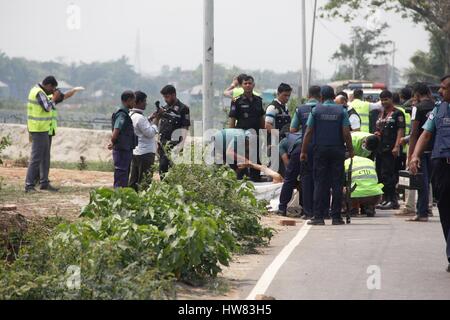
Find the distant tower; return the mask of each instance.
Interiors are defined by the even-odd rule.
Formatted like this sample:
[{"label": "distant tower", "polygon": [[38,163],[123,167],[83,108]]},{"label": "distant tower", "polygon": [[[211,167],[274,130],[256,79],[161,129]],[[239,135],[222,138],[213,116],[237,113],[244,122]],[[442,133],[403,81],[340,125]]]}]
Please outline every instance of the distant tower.
[{"label": "distant tower", "polygon": [[135,71],[139,74],[141,74],[141,53],[140,34],[140,29],[138,29],[137,32],[136,40],[135,55],[135,62],[134,60]]}]

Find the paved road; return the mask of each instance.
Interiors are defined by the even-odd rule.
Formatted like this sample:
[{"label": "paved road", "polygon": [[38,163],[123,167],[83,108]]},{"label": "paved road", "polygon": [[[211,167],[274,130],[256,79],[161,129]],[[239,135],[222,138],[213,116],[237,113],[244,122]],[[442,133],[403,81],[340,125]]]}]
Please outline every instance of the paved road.
[{"label": "paved road", "polygon": [[[280,299],[450,299],[450,273],[446,272],[445,245],[437,213],[428,223],[405,222],[405,217],[394,216],[393,211],[379,211],[375,218],[358,217],[353,219],[351,225],[333,226],[327,221],[328,225],[311,227],[307,235],[293,251],[277,272],[265,294]],[[242,299],[246,297],[269,264],[301,227],[301,225],[278,238],[260,266],[241,289]],[[369,283],[372,289],[368,289],[368,280],[370,276]]]}]

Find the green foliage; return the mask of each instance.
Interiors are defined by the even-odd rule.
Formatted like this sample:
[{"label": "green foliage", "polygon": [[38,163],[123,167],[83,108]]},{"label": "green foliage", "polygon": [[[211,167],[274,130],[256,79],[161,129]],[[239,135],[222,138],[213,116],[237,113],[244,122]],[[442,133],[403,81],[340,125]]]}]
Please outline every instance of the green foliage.
[{"label": "green foliage", "polygon": [[85,159],[83,165],[80,159],[80,162],[74,162],[52,161],[51,164],[51,168],[55,168],[73,170],[99,171],[104,172],[114,172],[114,166],[112,161],[89,161]]},{"label": "green foliage", "polygon": [[[65,222],[60,224],[51,232],[35,233],[21,250],[17,260],[13,263],[0,266],[0,299],[158,299],[175,297],[174,279],[197,283],[216,277],[223,265],[228,265],[233,253],[254,250],[256,246],[268,243],[273,231],[260,225],[260,218],[266,211],[264,203],[256,200],[252,193],[252,184],[238,181],[233,172],[225,168],[200,165],[176,165],[169,172],[163,182],[153,182],[147,190],[137,193],[129,188],[111,190],[104,187],[90,193],[90,203],[82,210],[80,219],[73,223]],[[72,267],[79,268],[81,275],[79,289],[74,290],[66,287],[73,279],[70,271]]]},{"label": "green foliage", "polygon": [[224,166],[219,167],[217,166],[206,167],[203,165],[188,165],[180,164],[171,169],[165,178],[163,182],[173,185],[181,185],[186,191],[186,201],[200,203],[207,205],[213,205],[222,209],[225,214],[225,218],[230,225],[238,240],[239,248],[242,252],[253,252],[257,246],[264,245],[271,238],[272,234],[270,229],[264,228],[260,225],[259,221],[262,215],[267,213],[266,204],[264,201],[259,201],[255,198],[253,193],[254,187],[250,182],[244,182],[237,180],[234,171]]},{"label": "green foliage", "polygon": [[[435,0],[431,1],[415,0],[390,0],[386,1],[378,0],[328,0],[322,9],[322,17],[326,16],[334,18],[339,17],[349,22],[361,15],[363,8],[366,14],[362,17],[366,19],[377,10],[398,12],[404,18],[410,19],[415,23],[421,23],[430,34],[430,39],[437,35],[443,37],[443,45],[440,49],[440,54],[444,59],[441,66],[442,70],[439,75],[450,72],[450,24],[447,22],[450,21],[450,2],[447,0]],[[428,72],[422,69],[417,69],[425,77],[429,76]]]},{"label": "green foliage", "polygon": [[430,37],[429,42],[430,48],[429,52],[426,52],[419,50],[409,59],[414,66],[406,71],[406,76],[408,79],[408,83],[413,83],[423,81],[434,83],[439,82],[439,80],[443,74],[443,68],[450,59],[449,57],[445,55],[446,49],[446,44],[445,35],[437,30],[434,32],[430,33]]},{"label": "green foliage", "polygon": [[[0,140],[0,156],[1,156],[1,152],[5,149],[12,144],[12,142],[10,136],[5,136],[7,137],[2,137]],[[0,166],[3,163],[1,158],[0,159]]]},{"label": "green foliage", "polygon": [[390,41],[379,40],[383,33],[387,28],[387,23],[374,30],[370,30],[359,27],[352,28],[352,42],[349,44],[341,44],[338,51],[333,54],[332,59],[343,63],[338,73],[334,75],[334,80],[352,79],[352,68],[354,56],[354,48],[353,44],[356,40],[356,79],[368,79],[370,68],[370,60],[387,55],[390,52],[386,50],[386,46],[392,42]]}]

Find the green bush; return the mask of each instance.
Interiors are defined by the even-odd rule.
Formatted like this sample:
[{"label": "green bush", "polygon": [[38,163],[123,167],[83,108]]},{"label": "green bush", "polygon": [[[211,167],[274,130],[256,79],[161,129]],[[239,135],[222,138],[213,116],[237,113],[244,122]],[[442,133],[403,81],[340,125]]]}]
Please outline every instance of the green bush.
[{"label": "green bush", "polygon": [[[238,181],[230,169],[217,167],[177,165],[171,169],[163,182],[153,182],[148,189],[137,193],[133,189],[127,188],[112,190],[104,187],[90,193],[90,203],[83,209],[79,220],[72,223],[61,223],[51,232],[39,233],[21,249],[17,260],[13,263],[0,265],[0,299],[166,299],[175,297],[174,286],[175,279],[197,284],[217,276],[223,265],[228,265],[233,253],[253,250],[258,245],[266,244],[272,235],[272,230],[260,226],[260,218],[266,211],[264,203],[256,200],[252,193],[251,183]],[[73,275],[67,271],[74,267],[80,270],[80,286],[76,291],[68,287]]]}]

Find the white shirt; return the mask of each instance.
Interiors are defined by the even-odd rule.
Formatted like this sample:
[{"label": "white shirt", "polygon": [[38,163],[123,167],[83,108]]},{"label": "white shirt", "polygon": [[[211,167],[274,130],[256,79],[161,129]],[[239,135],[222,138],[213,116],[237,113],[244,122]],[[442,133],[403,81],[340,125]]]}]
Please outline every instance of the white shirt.
[{"label": "white shirt", "polygon": [[133,123],[135,134],[138,138],[138,145],[133,151],[133,155],[141,155],[149,153],[156,153],[156,136],[158,132],[158,129],[156,125],[150,123],[147,118],[143,114],[143,110],[137,109],[133,109],[129,112]]},{"label": "white shirt", "polygon": [[[360,129],[361,125],[361,122],[359,116],[355,114],[351,114],[350,116],[349,114],[349,119],[350,125],[352,130],[355,130]],[[353,109],[350,105],[347,110],[349,111]]]},{"label": "white shirt", "polygon": [[[275,119],[276,115],[278,115],[279,112],[278,109],[272,104],[268,106],[266,110],[265,122],[266,122],[273,125],[275,123]],[[282,104],[278,99],[274,99],[279,103]],[[270,116],[267,116],[268,115]]]}]

